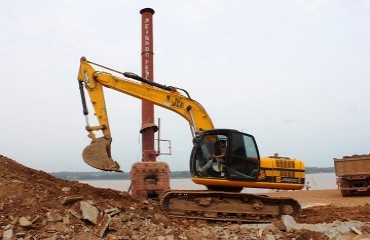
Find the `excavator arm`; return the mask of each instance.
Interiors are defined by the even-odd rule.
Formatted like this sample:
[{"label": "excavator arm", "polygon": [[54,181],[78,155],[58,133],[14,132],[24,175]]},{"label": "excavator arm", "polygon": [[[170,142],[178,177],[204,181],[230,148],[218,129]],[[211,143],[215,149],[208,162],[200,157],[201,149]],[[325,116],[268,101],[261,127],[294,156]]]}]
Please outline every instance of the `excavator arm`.
[{"label": "excavator arm", "polygon": [[[140,99],[149,101],[157,105],[177,113],[188,121],[194,137],[204,131],[214,129],[214,126],[211,119],[201,104],[191,98],[189,94],[184,90],[178,88],[162,85],[142,78],[137,75],[128,72],[123,73],[103,66],[89,61],[84,56],[80,60],[80,66],[78,76],[79,83],[84,115],[86,116],[86,129],[89,133],[88,135],[92,140],[91,144],[84,149],[83,154],[83,158],[86,163],[95,168],[108,171],[120,171],[118,163],[111,158],[110,151],[110,146],[112,140],[107,112],[104,95],[104,88],[109,88]],[[88,112],[83,87],[87,90],[99,124],[98,126],[90,126],[87,116]],[[103,137],[97,138],[93,131],[102,131]],[[95,71],[94,66],[111,71]],[[118,77],[109,72],[122,75],[125,77]]]}]

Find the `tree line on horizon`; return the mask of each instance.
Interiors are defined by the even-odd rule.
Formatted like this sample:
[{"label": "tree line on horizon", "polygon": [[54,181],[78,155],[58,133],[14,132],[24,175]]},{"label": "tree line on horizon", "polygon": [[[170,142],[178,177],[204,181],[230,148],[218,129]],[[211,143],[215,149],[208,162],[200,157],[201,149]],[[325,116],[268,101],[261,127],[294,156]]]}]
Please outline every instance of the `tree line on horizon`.
[{"label": "tree line on horizon", "polygon": [[[49,174],[55,177],[67,180],[83,181],[86,180],[130,180],[130,172],[106,172],[102,171],[100,172],[53,172]],[[306,174],[323,173],[334,173],[335,171],[334,167],[324,167],[326,168],[318,167],[306,167]],[[190,171],[172,171],[170,174],[170,178],[173,179],[190,178],[191,176]]]}]

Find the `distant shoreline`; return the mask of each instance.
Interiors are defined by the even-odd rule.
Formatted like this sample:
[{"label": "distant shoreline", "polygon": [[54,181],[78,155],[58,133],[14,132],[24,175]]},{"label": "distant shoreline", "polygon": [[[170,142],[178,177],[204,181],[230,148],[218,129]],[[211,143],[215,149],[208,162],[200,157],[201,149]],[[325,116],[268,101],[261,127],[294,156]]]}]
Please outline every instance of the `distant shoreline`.
[{"label": "distant shoreline", "polygon": [[[99,172],[53,172],[49,174],[55,177],[67,180],[83,181],[86,180],[121,180],[130,179],[130,172],[117,173],[119,172],[107,172],[101,171]],[[320,167],[306,167],[306,174],[323,173],[335,173],[334,167],[318,168]],[[171,179],[177,179],[190,178],[191,176],[189,171],[173,171],[169,174]]]}]

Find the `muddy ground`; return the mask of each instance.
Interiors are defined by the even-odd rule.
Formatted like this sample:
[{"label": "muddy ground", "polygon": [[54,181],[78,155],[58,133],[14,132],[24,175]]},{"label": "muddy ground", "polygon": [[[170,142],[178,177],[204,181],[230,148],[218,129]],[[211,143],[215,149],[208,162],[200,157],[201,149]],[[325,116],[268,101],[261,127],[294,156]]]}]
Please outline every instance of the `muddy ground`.
[{"label": "muddy ground", "polygon": [[297,240],[314,239],[370,239],[370,196],[362,196],[343,198],[338,190],[325,190],[276,192],[265,194],[273,196],[288,196],[297,199],[303,207],[301,215],[293,219],[288,217],[270,224],[246,224],[224,223],[189,220],[169,217],[160,209],[156,201],[150,201],[140,202],[133,199],[128,193],[114,190],[97,188],[74,181],[68,181],[56,178],[44,172],[28,168],[0,154],[0,239],[22,239],[29,240],[48,239],[52,240],[63,239],[156,239],[160,240],[169,239],[265,239],[269,240],[280,239],[293,239]]}]

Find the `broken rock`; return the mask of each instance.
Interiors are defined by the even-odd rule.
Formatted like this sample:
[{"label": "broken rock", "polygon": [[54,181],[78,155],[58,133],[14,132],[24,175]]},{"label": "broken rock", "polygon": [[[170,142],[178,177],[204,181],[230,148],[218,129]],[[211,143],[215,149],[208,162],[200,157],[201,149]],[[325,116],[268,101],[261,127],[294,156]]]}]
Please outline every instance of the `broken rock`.
[{"label": "broken rock", "polygon": [[72,189],[69,187],[63,187],[62,190],[64,192],[68,192]]},{"label": "broken rock", "polygon": [[74,196],[76,197],[67,197],[63,198],[62,203],[63,205],[67,205],[71,203],[73,203],[77,201],[82,200],[83,198],[79,196]]},{"label": "broken rock", "polygon": [[27,235],[26,234],[25,232],[18,232],[20,233],[16,233],[15,236],[18,238],[23,238]]},{"label": "broken rock", "polygon": [[278,230],[286,232],[284,231],[286,231],[286,227],[282,221],[283,220],[276,220],[272,222],[273,226],[275,226]]},{"label": "broken rock", "polygon": [[80,204],[80,209],[82,214],[82,218],[91,222],[92,223],[97,224],[99,215],[99,210],[94,206],[89,203],[90,202],[85,201],[81,201]]},{"label": "broken rock", "polygon": [[100,238],[102,238],[112,219],[110,215],[109,214],[105,214],[104,216],[99,223],[95,232],[95,236],[96,235]]},{"label": "broken rock", "polygon": [[21,217],[18,222],[20,226],[25,227],[30,227],[32,224],[31,220],[30,222],[26,217]]},{"label": "broken rock", "polygon": [[104,213],[109,214],[111,216],[113,216],[121,212],[120,211],[118,208],[110,208],[105,210],[104,209]]},{"label": "broken rock", "polygon": [[3,231],[3,234],[2,239],[5,240],[9,240],[13,239],[13,226],[11,225],[7,225]]},{"label": "broken rock", "polygon": [[352,231],[359,235],[363,234],[362,233],[360,230],[353,226],[353,227],[350,228]]},{"label": "broken rock", "polygon": [[72,215],[78,219],[82,219],[83,218],[82,215],[81,215],[72,209],[69,209],[69,211]]},{"label": "broken rock", "polygon": [[50,222],[55,222],[62,221],[63,219],[63,218],[59,213],[58,211],[54,210],[51,211],[46,213],[47,219]]},{"label": "broken rock", "polygon": [[293,217],[289,215],[283,215],[281,218],[282,223],[283,223],[286,228],[287,231],[294,230],[292,229],[297,229],[297,224]]}]

